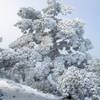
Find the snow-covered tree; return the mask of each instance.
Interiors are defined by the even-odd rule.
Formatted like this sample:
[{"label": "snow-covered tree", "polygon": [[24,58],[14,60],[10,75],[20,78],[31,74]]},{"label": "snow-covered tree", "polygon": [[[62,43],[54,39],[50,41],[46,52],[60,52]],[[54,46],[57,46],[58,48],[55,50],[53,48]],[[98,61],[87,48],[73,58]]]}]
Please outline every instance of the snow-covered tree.
[{"label": "snow-covered tree", "polygon": [[[19,15],[21,17],[21,21],[18,22],[14,25],[19,28],[23,34],[23,35],[11,44],[10,43],[10,48],[12,48],[14,53],[14,58],[12,54],[11,53],[11,57],[7,56],[3,58],[2,57],[7,53],[1,54],[1,58],[0,62],[3,63],[2,59],[8,58],[7,59],[8,62],[12,61],[11,62],[11,64],[7,64],[7,66],[12,67],[9,73],[9,77],[17,82],[19,82],[30,86],[39,90],[57,95],[61,95],[67,98],[71,98],[75,100],[97,100],[93,98],[97,98],[99,100],[99,95],[100,93],[98,83],[99,85],[98,79],[94,73],[92,72],[87,71],[88,62],[91,58],[92,57],[88,54],[88,50],[92,48],[92,46],[91,42],[83,37],[84,31],[84,24],[81,20],[77,18],[73,19],[67,19],[60,17],[72,13],[72,8],[66,5],[66,8],[64,5],[61,0],[47,0],[47,7],[43,9],[40,11],[38,11],[32,8],[21,8],[18,13],[18,17]],[[8,54],[6,55],[10,55],[10,53]],[[14,62],[13,64],[12,62],[13,60]]]},{"label": "snow-covered tree", "polygon": [[100,77],[100,59],[92,59],[89,61],[89,65],[87,66],[87,70],[92,72],[96,73],[96,75]]}]

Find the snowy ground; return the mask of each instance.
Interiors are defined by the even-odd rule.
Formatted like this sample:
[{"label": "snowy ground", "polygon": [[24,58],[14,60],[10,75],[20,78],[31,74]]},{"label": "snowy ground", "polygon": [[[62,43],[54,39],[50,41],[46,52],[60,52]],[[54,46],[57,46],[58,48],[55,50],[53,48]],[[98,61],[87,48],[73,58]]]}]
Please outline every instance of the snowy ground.
[{"label": "snowy ground", "polygon": [[4,79],[0,79],[0,100],[62,100],[62,97],[58,97],[48,94],[46,94],[39,92],[38,91],[31,88],[30,87],[15,83],[15,82],[8,80]]}]

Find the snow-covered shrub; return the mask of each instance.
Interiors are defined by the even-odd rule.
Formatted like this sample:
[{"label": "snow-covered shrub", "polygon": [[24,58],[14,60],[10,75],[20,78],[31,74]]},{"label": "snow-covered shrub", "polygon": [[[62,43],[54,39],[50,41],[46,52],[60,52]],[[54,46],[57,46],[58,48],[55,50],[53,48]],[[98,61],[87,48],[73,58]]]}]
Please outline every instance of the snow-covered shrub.
[{"label": "snow-covered shrub", "polygon": [[[87,72],[87,71],[83,69],[84,70],[81,70],[77,68],[72,66],[73,67],[68,68],[68,70],[65,70],[64,74],[58,77],[60,78],[57,79],[58,85],[57,83],[58,88],[61,92],[62,93],[64,94],[62,95],[71,96],[72,99],[77,100],[85,100],[86,97],[91,98],[91,100],[95,100],[93,99],[95,94],[95,96],[98,95],[96,96],[100,95],[98,93],[98,89],[99,81],[97,77],[94,73],[90,72]],[[99,100],[99,98],[97,99]]]},{"label": "snow-covered shrub", "polygon": [[89,65],[87,66],[87,70],[91,72],[93,72],[98,76],[100,77],[100,59],[93,59],[89,61]]}]

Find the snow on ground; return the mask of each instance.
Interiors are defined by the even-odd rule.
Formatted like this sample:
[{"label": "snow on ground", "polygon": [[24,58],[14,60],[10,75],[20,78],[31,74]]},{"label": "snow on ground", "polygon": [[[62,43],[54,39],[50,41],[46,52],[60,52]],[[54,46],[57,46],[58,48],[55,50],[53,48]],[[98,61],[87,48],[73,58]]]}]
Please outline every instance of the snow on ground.
[{"label": "snow on ground", "polygon": [[48,94],[46,94],[39,92],[38,91],[27,86],[16,83],[10,80],[4,79],[0,79],[0,100],[62,100],[62,97],[58,97]]}]

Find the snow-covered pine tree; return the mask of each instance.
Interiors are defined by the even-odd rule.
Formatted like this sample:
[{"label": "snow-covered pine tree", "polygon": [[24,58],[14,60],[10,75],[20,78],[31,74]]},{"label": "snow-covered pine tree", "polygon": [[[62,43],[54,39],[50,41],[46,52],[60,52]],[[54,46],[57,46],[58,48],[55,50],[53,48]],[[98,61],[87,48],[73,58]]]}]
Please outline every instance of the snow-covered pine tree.
[{"label": "snow-covered pine tree", "polygon": [[[100,90],[98,85],[99,81],[95,74],[86,70],[87,69],[88,61],[90,58],[89,53],[88,55],[88,50],[92,48],[91,42],[83,37],[84,31],[84,23],[81,22],[78,18],[74,19],[64,19],[61,17],[72,13],[72,8],[66,5],[66,9],[61,0],[47,0],[47,7],[43,9],[41,10],[43,11],[38,11],[30,7],[28,8],[21,8],[17,14],[21,17],[21,21],[18,22],[14,25],[16,26],[20,29],[23,34],[21,37],[11,44],[10,43],[10,48],[12,48],[14,52],[16,57],[15,62],[10,66],[12,67],[8,73],[9,77],[17,82],[19,82],[25,84],[42,91],[46,93],[51,93],[57,95],[61,95],[65,97],[63,98],[67,98],[75,100],[99,100],[100,98]],[[5,56],[4,58],[8,58],[12,61],[15,61],[10,57]],[[2,53],[1,56],[1,64],[4,60],[2,62]]]}]

